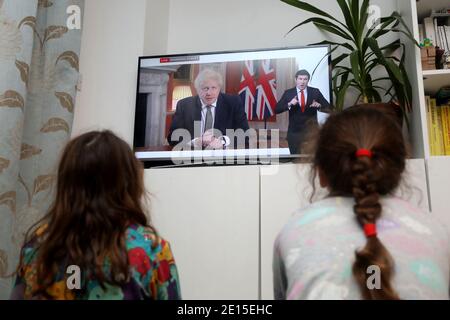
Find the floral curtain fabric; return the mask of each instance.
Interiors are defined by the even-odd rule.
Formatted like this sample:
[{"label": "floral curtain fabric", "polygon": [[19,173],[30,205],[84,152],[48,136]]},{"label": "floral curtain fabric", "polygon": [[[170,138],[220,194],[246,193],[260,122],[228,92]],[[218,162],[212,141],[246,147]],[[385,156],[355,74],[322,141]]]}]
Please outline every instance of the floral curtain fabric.
[{"label": "floral curtain fabric", "polygon": [[82,19],[76,15],[83,12],[84,0],[0,0],[0,299],[7,299],[11,288],[12,277],[5,277],[14,271],[17,265],[19,252],[26,230],[44,214],[51,203],[54,189],[56,167],[62,148],[70,137],[79,71],[79,58],[82,28],[73,23],[74,19]]}]

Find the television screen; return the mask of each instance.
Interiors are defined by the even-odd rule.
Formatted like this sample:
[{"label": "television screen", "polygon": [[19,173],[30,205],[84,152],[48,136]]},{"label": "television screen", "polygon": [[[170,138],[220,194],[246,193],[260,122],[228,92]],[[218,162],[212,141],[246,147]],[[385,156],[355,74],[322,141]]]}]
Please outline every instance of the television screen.
[{"label": "television screen", "polygon": [[270,159],[295,158],[303,153],[301,146],[307,136],[307,129],[310,124],[320,124],[332,104],[330,50],[329,46],[310,46],[308,47],[282,48],[246,51],[203,53],[140,57],[139,64],[134,133],[134,149],[137,157],[145,162],[162,161],[173,164],[218,163],[267,163]]}]

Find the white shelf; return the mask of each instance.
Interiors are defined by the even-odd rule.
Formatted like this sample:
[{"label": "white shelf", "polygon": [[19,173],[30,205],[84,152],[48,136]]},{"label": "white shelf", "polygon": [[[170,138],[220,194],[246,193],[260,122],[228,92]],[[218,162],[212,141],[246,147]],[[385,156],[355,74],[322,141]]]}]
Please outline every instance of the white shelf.
[{"label": "white shelf", "polygon": [[434,10],[439,10],[449,6],[449,0],[432,0],[434,1],[426,0],[418,0],[417,3],[417,12],[419,21],[421,21],[426,17],[430,16],[433,9]]},{"label": "white shelf", "polygon": [[423,77],[424,87],[426,94],[434,94],[441,88],[445,86],[450,86],[450,69],[442,69],[440,70],[426,70],[422,72]]},{"label": "white shelf", "polygon": [[437,76],[446,75],[450,75],[450,69],[438,69],[436,70],[427,70],[423,71],[423,75],[424,77]]}]

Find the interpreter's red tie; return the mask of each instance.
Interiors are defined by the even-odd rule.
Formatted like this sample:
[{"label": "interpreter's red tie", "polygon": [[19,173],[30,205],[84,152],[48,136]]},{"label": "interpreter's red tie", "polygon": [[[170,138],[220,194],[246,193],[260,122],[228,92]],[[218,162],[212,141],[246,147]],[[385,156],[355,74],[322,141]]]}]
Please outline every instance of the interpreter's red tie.
[{"label": "interpreter's red tie", "polygon": [[303,113],[305,109],[305,99],[304,90],[301,90],[301,109]]}]

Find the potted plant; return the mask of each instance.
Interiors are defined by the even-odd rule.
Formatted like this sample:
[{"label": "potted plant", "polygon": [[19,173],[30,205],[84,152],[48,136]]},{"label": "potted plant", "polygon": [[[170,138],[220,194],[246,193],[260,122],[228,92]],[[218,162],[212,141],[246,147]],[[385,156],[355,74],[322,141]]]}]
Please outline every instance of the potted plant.
[{"label": "potted plant", "polygon": [[[349,88],[354,87],[359,95],[355,104],[370,104],[380,107],[386,105],[400,117],[400,124],[405,119],[408,125],[407,115],[412,109],[412,88],[405,67],[405,48],[403,43],[398,39],[381,46],[379,41],[385,35],[391,33],[402,33],[406,35],[408,40],[419,46],[399,13],[394,11],[390,16],[378,18],[373,24],[368,25],[370,0],[336,0],[344,18],[343,22],[322,10],[303,1],[291,0],[281,0],[281,1],[304,11],[314,14],[314,16],[303,21],[292,28],[288,33],[311,22],[319,29],[342,39],[335,41],[324,40],[310,45],[327,44],[331,46],[333,75],[332,80],[336,111],[341,111],[344,106],[344,99]],[[373,71],[379,67],[384,68],[386,75],[374,78]],[[390,87],[384,88],[378,84],[382,81],[390,82]],[[341,53],[333,58],[333,53],[341,48]],[[383,104],[383,97],[389,97],[389,102]],[[400,51],[400,55],[393,55],[398,50]]]}]

